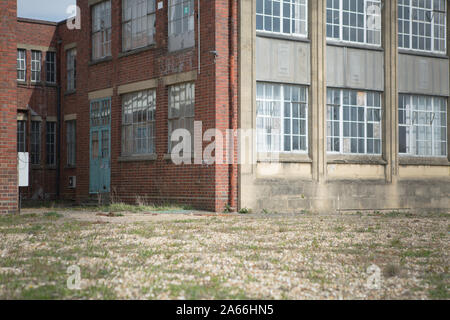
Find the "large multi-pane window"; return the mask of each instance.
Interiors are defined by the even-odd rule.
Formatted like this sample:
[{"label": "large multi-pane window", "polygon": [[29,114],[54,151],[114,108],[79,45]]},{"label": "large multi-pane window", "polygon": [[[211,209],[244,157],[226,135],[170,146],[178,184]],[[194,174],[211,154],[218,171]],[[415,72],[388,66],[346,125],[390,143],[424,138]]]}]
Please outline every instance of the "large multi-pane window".
[{"label": "large multi-pane window", "polygon": [[17,54],[17,80],[20,81],[26,81],[26,50],[22,49],[18,49]]},{"label": "large multi-pane window", "polygon": [[56,54],[57,53],[48,51],[47,53],[46,51],[46,82],[51,83],[55,83],[56,81]]},{"label": "large multi-pane window", "polygon": [[76,89],[76,58],[77,52],[76,48],[72,48],[74,49],[67,50],[66,53],[66,57],[67,77],[67,89],[68,91],[72,91]]},{"label": "large multi-pane window", "polygon": [[154,43],[156,7],[155,6],[156,0],[123,0],[122,13],[122,29],[123,51],[126,51],[146,46]]},{"label": "large multi-pane window", "polygon": [[70,167],[74,167],[76,164],[76,120],[71,120],[66,122],[66,132],[67,154],[67,165]]},{"label": "large multi-pane window", "polygon": [[92,60],[97,60],[106,57],[111,56],[111,3],[109,0],[100,3],[96,5],[92,6]]},{"label": "large multi-pane window", "polygon": [[399,16],[398,14],[399,32],[399,48],[441,53],[446,53],[446,17],[447,11],[446,4],[446,0],[399,0],[398,4]]},{"label": "large multi-pane window", "polygon": [[381,93],[351,90],[329,89],[327,91],[327,148],[328,152],[345,154],[381,154],[382,139],[381,112]]},{"label": "large multi-pane window", "polygon": [[31,124],[31,164],[35,165],[39,165],[40,164],[41,154],[41,122],[39,121],[32,121]]},{"label": "large multi-pane window", "polygon": [[32,50],[31,53],[31,81],[34,82],[40,82],[41,80],[41,63],[42,55],[41,51],[36,51]]},{"label": "large multi-pane window", "polygon": [[256,5],[256,27],[258,31],[278,33],[290,35],[307,36],[308,14],[308,0],[257,0]]},{"label": "large multi-pane window", "polygon": [[257,152],[306,152],[308,149],[308,105],[307,88],[303,86],[282,84],[264,83],[257,83]]},{"label": "large multi-pane window", "polygon": [[445,98],[427,96],[407,95],[400,94],[399,99],[399,153],[417,156],[447,156],[447,103]]},{"label": "large multi-pane window", "polygon": [[194,127],[195,105],[195,83],[184,83],[182,84],[174,85],[169,87],[168,132],[168,139],[169,137],[168,149],[169,153],[172,149],[171,137],[173,132],[178,129],[185,129],[189,131],[191,135],[191,141],[193,144],[194,138]]},{"label": "large multi-pane window", "polygon": [[327,32],[327,38],[341,41],[366,44],[375,45],[381,45],[381,0],[327,0],[327,20],[326,24]]},{"label": "large multi-pane window", "polygon": [[47,159],[46,163],[51,166],[56,165],[56,122],[46,122],[46,151]]},{"label": "large multi-pane window", "polygon": [[20,152],[26,152],[26,121],[23,121],[21,120],[17,122],[17,151]]},{"label": "large multi-pane window", "polygon": [[155,133],[156,129],[155,124],[156,98],[156,89],[143,91],[123,95],[122,100],[123,109],[122,116],[122,155],[155,154]]},{"label": "large multi-pane window", "polygon": [[169,15],[168,19],[169,23],[169,51],[175,51],[195,46],[195,4],[194,0],[169,0]]}]

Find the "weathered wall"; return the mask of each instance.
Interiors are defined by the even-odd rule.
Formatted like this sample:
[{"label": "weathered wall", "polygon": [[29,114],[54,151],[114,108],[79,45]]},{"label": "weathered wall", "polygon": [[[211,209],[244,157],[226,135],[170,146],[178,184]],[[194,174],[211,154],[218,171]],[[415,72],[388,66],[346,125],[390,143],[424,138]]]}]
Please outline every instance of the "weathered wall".
[{"label": "weathered wall", "polygon": [[17,211],[17,154],[16,115],[17,104],[16,101],[16,46],[17,42],[16,37],[16,13],[17,7],[16,0],[2,0],[0,3],[0,100],[0,214],[13,213]]},{"label": "weathered wall", "polygon": [[[442,210],[446,212],[450,209],[450,167],[447,159],[411,159],[398,156],[398,91],[404,90],[406,77],[401,75],[405,67],[404,57],[398,55],[398,44],[397,1],[390,1],[384,4],[382,20],[383,26],[383,44],[381,48],[346,45],[326,44],[325,30],[326,0],[309,1],[309,38],[311,50],[311,68],[302,66],[302,70],[310,70],[309,105],[309,133],[310,149],[308,155],[281,155],[281,163],[271,163],[259,156],[251,142],[241,146],[241,152],[250,152],[249,162],[257,158],[256,164],[247,163],[240,166],[240,207],[251,208],[256,211],[266,210],[280,212],[298,212],[305,210],[323,213],[331,213],[350,210]],[[383,151],[381,156],[330,155],[326,153],[325,138],[325,95],[327,86],[378,91],[383,93]],[[256,113],[255,108],[256,97],[255,88],[257,80],[280,82],[296,82],[296,79],[282,79],[277,75],[264,69],[266,65],[259,66],[261,41],[265,48],[276,47],[281,40],[265,35],[263,41],[255,31],[256,0],[242,0],[241,5],[240,36],[240,126],[245,129],[255,128]],[[415,60],[424,59],[433,65],[439,63],[439,68],[432,66],[421,74],[409,74],[408,81],[433,78],[441,79],[441,83],[432,80],[428,92],[410,88],[417,93],[445,95],[448,90],[448,58],[419,57],[409,58]],[[294,58],[295,64],[290,57],[284,61],[285,69],[294,70],[300,61]],[[304,46],[292,40],[290,46]],[[270,52],[264,59],[269,60]]]}]

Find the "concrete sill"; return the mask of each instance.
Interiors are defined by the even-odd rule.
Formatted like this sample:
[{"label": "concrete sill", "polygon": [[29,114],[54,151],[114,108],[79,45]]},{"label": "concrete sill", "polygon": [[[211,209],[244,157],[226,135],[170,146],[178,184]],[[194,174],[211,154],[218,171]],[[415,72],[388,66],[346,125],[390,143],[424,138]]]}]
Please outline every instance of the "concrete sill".
[{"label": "concrete sill", "polygon": [[118,57],[120,58],[125,57],[132,55],[138,54],[143,52],[151,50],[156,48],[156,44],[152,44],[147,46],[139,48],[138,48],[123,52],[119,53]]},{"label": "concrete sill", "polygon": [[399,159],[399,164],[402,165],[414,165],[435,166],[450,166],[450,163],[448,159],[444,157],[416,157],[404,156],[400,156]]},{"label": "concrete sill", "polygon": [[351,164],[382,165],[386,165],[388,161],[384,160],[381,156],[358,155],[328,155],[327,158],[327,164]]},{"label": "concrete sill", "polygon": [[349,42],[340,41],[332,40],[327,40],[326,44],[331,46],[342,47],[352,48],[356,49],[369,50],[375,51],[384,52],[384,51],[383,47],[374,45],[365,44],[361,44]]},{"label": "concrete sill", "polygon": [[57,87],[57,83],[45,82],[45,85],[48,87],[55,87],[56,88]]},{"label": "concrete sill", "polygon": [[63,168],[66,170],[69,170],[76,169],[76,166],[71,166],[67,165]]},{"label": "concrete sill", "polygon": [[71,95],[76,93],[76,90],[69,90],[71,91],[67,91],[63,94],[66,96]]},{"label": "concrete sill", "polygon": [[26,81],[17,81],[17,85],[20,86],[27,86],[28,85]]},{"label": "concrete sill", "polygon": [[142,155],[124,156],[120,156],[118,159],[119,162],[129,162],[148,161],[156,161],[158,157],[157,154],[150,154],[148,155]]},{"label": "concrete sill", "polygon": [[284,153],[274,154],[258,153],[257,159],[258,163],[274,163],[278,162],[283,163],[312,163],[312,159],[310,158],[308,154],[294,153]]},{"label": "concrete sill", "polygon": [[31,164],[30,166],[31,170],[40,170],[44,169],[42,165]]},{"label": "concrete sill", "polygon": [[110,56],[96,60],[92,60],[87,64],[90,66],[92,66],[107,62],[112,61],[112,57]]},{"label": "concrete sill", "polygon": [[275,39],[292,41],[309,43],[311,42],[307,37],[303,37],[297,36],[286,35],[274,33],[270,33],[259,31],[258,30],[256,34],[258,38],[259,37],[270,38]]},{"label": "concrete sill", "polygon": [[411,55],[416,56],[430,57],[434,58],[447,59],[448,61],[449,57],[445,54],[442,54],[430,52],[425,52],[413,50],[403,49],[398,49],[399,54]]}]

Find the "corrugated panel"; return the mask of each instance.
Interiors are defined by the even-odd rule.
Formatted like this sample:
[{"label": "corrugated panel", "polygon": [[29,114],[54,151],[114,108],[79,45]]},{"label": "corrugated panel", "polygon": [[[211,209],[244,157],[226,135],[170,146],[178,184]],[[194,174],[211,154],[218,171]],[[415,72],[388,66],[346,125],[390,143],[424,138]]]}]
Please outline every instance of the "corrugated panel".
[{"label": "corrugated panel", "polygon": [[353,88],[380,91],[384,91],[384,59],[383,52],[379,51],[342,47],[332,46],[327,46],[327,86],[332,87]]},{"label": "corrugated panel", "polygon": [[431,57],[417,56],[406,54],[399,54],[399,92],[404,93],[423,94],[428,95],[449,96],[450,91],[449,84],[449,60],[447,59]]},{"label": "corrugated panel", "polygon": [[310,85],[310,47],[309,43],[294,41],[257,37],[256,44],[256,77],[257,81],[266,81]]}]

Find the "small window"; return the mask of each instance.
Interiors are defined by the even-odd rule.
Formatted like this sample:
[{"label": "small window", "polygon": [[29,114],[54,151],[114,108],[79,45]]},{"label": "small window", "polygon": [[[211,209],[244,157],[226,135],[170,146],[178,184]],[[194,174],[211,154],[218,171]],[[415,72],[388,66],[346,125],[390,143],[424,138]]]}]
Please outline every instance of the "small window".
[{"label": "small window", "polygon": [[169,51],[174,51],[195,46],[195,22],[194,17],[195,11],[195,5],[194,0],[169,0]]},{"label": "small window", "polygon": [[74,167],[76,164],[76,120],[66,121],[66,135],[67,141],[66,139],[67,145],[67,165],[70,167]]},{"label": "small window", "polygon": [[17,80],[20,81],[26,81],[26,50],[22,49],[18,49],[17,54]]},{"label": "small window", "polygon": [[56,122],[46,122],[46,145],[47,161],[47,165],[53,166],[56,165]]},{"label": "small window", "polygon": [[257,115],[256,119],[257,133],[257,152],[307,152],[308,148],[308,109],[307,88],[303,86],[266,83],[257,83]]},{"label": "small window", "polygon": [[56,83],[56,53],[54,52],[47,52],[46,55],[46,82],[49,83]]},{"label": "small window", "polygon": [[156,10],[155,7],[155,0],[123,0],[122,25],[122,29],[123,51],[126,51],[147,46],[154,43]]},{"label": "small window", "polygon": [[92,60],[96,60],[107,57],[111,56],[111,1],[105,1],[93,6],[92,7]]},{"label": "small window", "polygon": [[382,146],[381,105],[381,94],[376,92],[332,89],[327,89],[327,150],[332,153],[351,154],[369,154],[380,155]]},{"label": "small window", "polygon": [[307,37],[308,0],[256,0],[256,27],[258,31],[300,36]]},{"label": "small window", "polygon": [[191,135],[191,144],[193,142],[195,107],[195,83],[183,83],[185,84],[174,85],[169,87],[169,104],[168,117],[169,121],[168,126],[168,132],[169,144],[168,151],[171,152],[172,148],[171,135],[177,129],[185,129],[189,131]]},{"label": "small window", "polygon": [[26,152],[27,148],[26,147],[26,121],[18,121],[17,124],[17,151],[20,152]]},{"label": "small window", "polygon": [[33,51],[35,50],[31,51],[31,81],[36,83],[41,81],[41,65],[42,53],[39,51]]},{"label": "small window", "polygon": [[122,99],[123,110],[122,117],[122,154],[125,155],[148,154],[155,154],[155,132],[156,90],[148,90],[124,95]]},{"label": "small window", "polygon": [[401,94],[399,97],[399,153],[415,156],[447,156],[447,103],[446,98],[426,96],[405,95]]},{"label": "small window", "polygon": [[326,26],[327,38],[339,41],[367,44],[381,46],[381,0],[327,0],[327,7]]},{"label": "small window", "polygon": [[66,54],[67,76],[67,91],[72,91],[76,90],[76,58],[77,52],[76,48],[72,48],[74,49],[67,50]]},{"label": "small window", "polygon": [[31,124],[31,164],[35,165],[39,165],[40,164],[41,154],[41,122],[39,121],[32,121]]},{"label": "small window", "polygon": [[399,48],[430,52],[434,52],[444,54],[446,53],[447,21],[447,13],[446,0],[399,0],[398,4],[399,44]]}]

